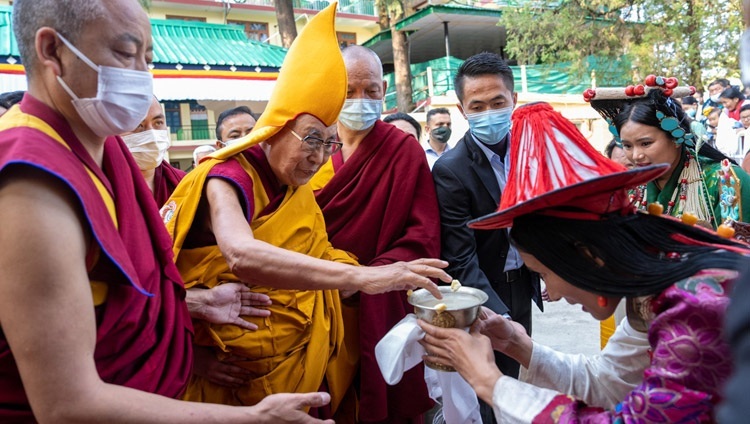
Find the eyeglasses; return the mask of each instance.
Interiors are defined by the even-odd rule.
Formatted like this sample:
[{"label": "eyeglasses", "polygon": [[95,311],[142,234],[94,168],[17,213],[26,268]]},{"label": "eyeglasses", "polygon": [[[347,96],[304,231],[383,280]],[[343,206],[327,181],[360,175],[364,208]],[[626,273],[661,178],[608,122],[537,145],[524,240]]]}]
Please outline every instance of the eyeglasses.
[{"label": "eyeglasses", "polygon": [[305,150],[309,153],[317,153],[322,147],[324,154],[329,155],[337,153],[342,147],[344,143],[332,141],[325,141],[317,137],[310,135],[303,137],[290,128],[290,132],[299,140],[304,143]]}]

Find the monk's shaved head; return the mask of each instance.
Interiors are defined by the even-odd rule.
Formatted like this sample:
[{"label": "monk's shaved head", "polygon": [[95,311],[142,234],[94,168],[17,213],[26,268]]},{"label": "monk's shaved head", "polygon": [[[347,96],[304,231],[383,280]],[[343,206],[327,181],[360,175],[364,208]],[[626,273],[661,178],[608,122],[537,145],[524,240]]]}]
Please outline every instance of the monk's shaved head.
[{"label": "monk's shaved head", "polygon": [[365,66],[378,75],[381,80],[383,75],[382,66],[382,62],[375,52],[368,48],[356,45],[351,45],[342,50],[342,53],[347,70],[349,70],[356,66],[358,67]]},{"label": "monk's shaved head", "polygon": [[103,17],[108,12],[100,0],[16,0],[13,5],[13,27],[15,36],[18,43],[19,52],[27,73],[32,74],[36,72],[38,65],[35,48],[36,31],[43,27],[51,27],[63,34],[71,43],[76,44],[79,36],[86,26],[92,22]]}]

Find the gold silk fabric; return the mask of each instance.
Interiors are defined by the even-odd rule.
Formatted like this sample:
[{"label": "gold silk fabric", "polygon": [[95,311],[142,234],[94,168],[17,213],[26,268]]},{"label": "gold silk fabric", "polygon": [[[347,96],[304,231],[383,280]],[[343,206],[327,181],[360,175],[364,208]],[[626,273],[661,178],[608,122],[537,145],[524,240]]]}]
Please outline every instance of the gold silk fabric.
[{"label": "gold silk fabric", "polygon": [[[343,342],[342,306],[337,290],[280,290],[262,286],[250,286],[254,292],[267,294],[272,300],[270,317],[245,317],[259,327],[257,331],[245,330],[233,325],[216,325],[194,320],[196,345],[213,347],[218,355],[236,354],[248,360],[232,363],[250,371],[256,376],[247,386],[237,389],[223,387],[196,376],[192,378],[185,396],[186,400],[233,405],[254,405],[271,393],[317,391],[325,378],[332,397],[332,407],[336,410],[353,378],[357,352],[347,350]],[[242,154],[228,160],[238,160],[253,182],[253,194],[256,214],[250,224],[255,238],[281,248],[318,258],[357,265],[356,261],[344,252],[333,248],[328,241],[322,214],[309,187],[289,188],[282,203],[275,212],[257,219],[257,214],[268,205],[269,201],[257,172]],[[176,263],[187,288],[211,288],[224,282],[236,281],[217,245],[182,250],[182,244],[192,224],[202,191],[190,188],[204,185],[211,167],[221,161],[213,159],[189,174],[170,199],[177,207],[166,225],[175,242]]]}]

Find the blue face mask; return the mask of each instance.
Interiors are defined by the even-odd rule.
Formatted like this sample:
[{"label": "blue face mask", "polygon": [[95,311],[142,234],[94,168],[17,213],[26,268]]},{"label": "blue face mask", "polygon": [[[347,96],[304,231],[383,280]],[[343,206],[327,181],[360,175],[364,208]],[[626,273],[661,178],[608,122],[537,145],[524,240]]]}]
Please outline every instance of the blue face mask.
[{"label": "blue face mask", "polygon": [[689,117],[694,119],[697,111],[694,109],[689,109],[691,110],[687,110],[686,112]]},{"label": "blue face mask", "polygon": [[501,109],[492,109],[481,112],[466,115],[469,125],[471,133],[479,140],[488,145],[496,145],[508,135],[511,127],[511,118],[513,106]]},{"label": "blue face mask", "polygon": [[371,128],[380,117],[382,112],[382,100],[362,99],[347,99],[344,104],[339,116],[338,120],[347,127],[355,131],[359,131]]}]

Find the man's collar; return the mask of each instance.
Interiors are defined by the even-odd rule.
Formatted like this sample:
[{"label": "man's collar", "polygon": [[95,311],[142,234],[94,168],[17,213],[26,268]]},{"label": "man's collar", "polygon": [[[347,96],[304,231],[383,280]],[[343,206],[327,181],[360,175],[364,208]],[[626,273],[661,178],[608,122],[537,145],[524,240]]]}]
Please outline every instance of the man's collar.
[{"label": "man's collar", "polygon": [[480,147],[485,151],[489,151],[498,155],[502,159],[506,157],[508,142],[509,144],[510,133],[501,141],[494,145],[489,145],[483,142],[477,138],[470,130],[469,133],[472,138],[477,144]]}]

